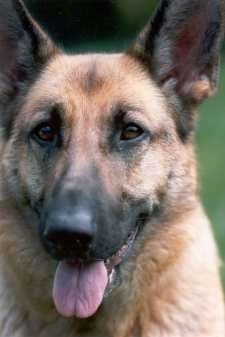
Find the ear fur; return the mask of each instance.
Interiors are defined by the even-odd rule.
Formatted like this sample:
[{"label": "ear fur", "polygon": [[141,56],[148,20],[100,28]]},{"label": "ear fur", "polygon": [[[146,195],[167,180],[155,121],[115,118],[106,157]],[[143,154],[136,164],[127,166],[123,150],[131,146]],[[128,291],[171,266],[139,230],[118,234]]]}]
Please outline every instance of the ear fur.
[{"label": "ear fur", "polygon": [[[224,33],[224,0],[162,0],[158,9],[153,17],[138,37],[136,41],[128,53],[146,65],[155,80],[168,97],[173,97],[176,106],[182,110],[188,110],[192,109],[206,98],[215,92],[217,85],[218,76],[219,54],[221,43]],[[186,134],[189,128],[193,128],[193,115],[186,116],[182,115],[183,128],[187,129],[182,131]]]},{"label": "ear fur", "polygon": [[11,117],[11,113],[8,111],[10,106],[15,105],[15,101],[18,96],[24,93],[35,78],[42,68],[50,59],[54,55],[58,52],[58,49],[48,36],[42,30],[31,16],[21,0],[0,0],[0,79],[0,124],[5,127],[4,122],[7,124]]}]

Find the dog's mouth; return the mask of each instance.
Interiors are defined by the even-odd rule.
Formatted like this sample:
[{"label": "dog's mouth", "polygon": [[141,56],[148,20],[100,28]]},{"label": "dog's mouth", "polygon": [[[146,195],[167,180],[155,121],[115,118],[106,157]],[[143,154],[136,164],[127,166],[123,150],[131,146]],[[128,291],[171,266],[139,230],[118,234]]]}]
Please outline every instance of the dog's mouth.
[{"label": "dog's mouth", "polygon": [[70,261],[63,261],[58,264],[54,280],[53,293],[53,298],[57,311],[63,316],[68,317],[87,318],[94,315],[102,303],[105,296],[107,296],[117,284],[118,278],[117,276],[118,272],[118,268],[128,256],[137,236],[138,230],[135,230],[129,237],[126,243],[111,257],[104,261],[96,261],[88,263],[84,263],[76,260]]}]

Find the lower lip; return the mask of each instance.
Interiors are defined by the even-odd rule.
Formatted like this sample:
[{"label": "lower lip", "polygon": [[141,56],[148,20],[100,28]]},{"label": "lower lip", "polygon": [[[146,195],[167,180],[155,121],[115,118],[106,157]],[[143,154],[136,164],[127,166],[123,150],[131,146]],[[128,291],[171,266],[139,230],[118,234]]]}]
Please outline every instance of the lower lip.
[{"label": "lower lip", "polygon": [[106,267],[108,271],[108,284],[104,297],[107,297],[111,292],[114,288],[118,286],[120,281],[119,278],[119,265],[128,257],[129,253],[131,250],[135,241],[138,232],[138,228],[130,237],[125,245],[115,254],[105,262]]},{"label": "lower lip", "polygon": [[138,229],[136,229],[136,230],[128,239],[125,245],[122,246],[120,250],[108,259],[107,259],[105,263],[109,273],[111,272],[111,270],[121,263],[129,254],[130,251],[135,241],[138,231]]}]

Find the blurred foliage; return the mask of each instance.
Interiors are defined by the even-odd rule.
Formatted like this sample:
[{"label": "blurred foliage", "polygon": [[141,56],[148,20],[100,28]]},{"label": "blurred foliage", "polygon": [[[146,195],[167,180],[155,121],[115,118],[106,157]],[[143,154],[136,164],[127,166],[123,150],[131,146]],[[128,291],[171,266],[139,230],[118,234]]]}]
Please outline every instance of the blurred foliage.
[{"label": "blurred foliage", "polygon": [[55,40],[62,42],[68,46],[72,43],[77,43],[81,40],[86,39],[90,39],[103,38],[104,36],[113,34],[115,25],[116,11],[116,7],[112,5],[110,1],[106,0],[91,1],[79,0],[74,1],[72,0],[56,1],[52,0],[30,0],[25,1],[39,22],[41,22],[50,33]]},{"label": "blurred foliage", "polygon": [[225,140],[225,116],[224,112],[225,102],[225,57],[223,56],[221,67],[221,72],[219,88],[217,95],[206,102],[201,109],[199,128],[197,135],[198,151],[197,151],[200,164],[199,167],[199,171],[200,191],[205,207],[212,222],[216,238],[219,244],[220,251],[224,262],[222,266],[222,274],[225,287],[225,206]]},{"label": "blurred foliage", "polygon": [[[25,1],[38,19],[47,29],[54,38],[61,43],[63,42],[66,48],[78,51],[99,51],[106,50],[108,51],[120,49],[129,44],[131,40],[147,21],[150,14],[158,0],[140,0],[136,1],[126,0],[57,0],[28,0]],[[200,160],[199,168],[200,192],[206,208],[215,230],[215,235],[218,241],[222,257],[225,260],[225,150],[224,138],[225,132],[225,115],[223,110],[225,105],[225,64],[223,64],[221,77],[219,94],[214,98],[207,101],[203,106],[197,136],[198,150],[198,156]],[[225,284],[225,268],[223,268],[223,276]]]},{"label": "blurred foliage", "polygon": [[[69,46],[84,40],[101,39],[105,37],[109,38],[117,36],[118,38],[124,35],[129,35],[138,28],[142,24],[144,19],[148,19],[149,15],[157,1],[152,0],[149,5],[149,0],[132,1],[132,5],[130,0],[72,0],[57,1],[53,0],[25,0],[25,2],[34,15],[45,27],[56,40]],[[145,11],[147,7],[149,11]]]}]

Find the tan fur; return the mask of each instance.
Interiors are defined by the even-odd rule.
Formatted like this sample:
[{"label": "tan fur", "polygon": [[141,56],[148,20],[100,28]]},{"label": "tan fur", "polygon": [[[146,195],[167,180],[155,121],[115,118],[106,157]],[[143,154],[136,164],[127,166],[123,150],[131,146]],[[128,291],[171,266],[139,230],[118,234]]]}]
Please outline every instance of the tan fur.
[{"label": "tan fur", "polygon": [[[65,320],[56,313],[51,300],[51,287],[55,265],[44,251],[34,233],[35,224],[24,222],[9,197],[4,191],[5,176],[11,175],[12,156],[17,156],[18,150],[21,158],[21,172],[24,183],[36,194],[41,192],[40,179],[36,176],[41,173],[29,162],[27,150],[19,145],[3,144],[1,152],[1,167],[0,250],[1,254],[0,323],[1,337],[49,337],[53,336],[74,337],[82,336],[141,337],[177,336],[220,337],[224,336],[224,316],[223,297],[218,274],[219,260],[209,225],[196,196],[196,183],[195,162],[192,146],[181,144],[176,138],[174,122],[169,116],[165,99],[154,84],[131,58],[122,55],[82,56],[73,57],[60,55],[55,57],[30,91],[20,112],[16,127],[18,129],[33,122],[33,111],[47,102],[57,102],[66,106],[66,119],[70,128],[79,123],[79,154],[74,154],[72,145],[68,150],[68,156],[79,156],[78,172],[88,170],[87,157],[98,151],[97,163],[104,182],[111,194],[117,194],[116,178],[122,171],[121,164],[115,163],[115,167],[110,166],[112,160],[101,159],[106,150],[104,144],[98,149],[98,136],[111,105],[116,101],[123,101],[128,104],[133,104],[133,97],[137,97],[147,123],[156,131],[160,133],[163,128],[170,129],[170,141],[164,141],[160,136],[149,153],[130,168],[123,186],[125,193],[146,195],[158,186],[164,189],[164,180],[169,168],[174,170],[173,174],[177,176],[177,182],[167,187],[171,190],[167,215],[157,227],[147,227],[135,248],[136,253],[123,271],[123,282],[110,298],[106,300],[95,317],[86,321]],[[62,156],[51,175],[53,180],[59,173],[64,160]],[[186,195],[182,195],[180,185],[187,184]],[[150,161],[153,163],[151,172],[145,170]],[[89,77],[92,76],[90,85],[83,85]],[[12,184],[16,194],[17,184],[15,180]],[[167,149],[173,147],[172,156]],[[166,164],[163,156],[167,156]],[[34,118],[39,118],[37,113]]]},{"label": "tan fur", "polygon": [[[167,78],[161,88],[137,56],[138,51],[128,54],[64,55],[47,40],[48,52],[42,51],[39,57],[47,60],[28,90],[17,99],[16,112],[10,136],[1,135],[0,156],[0,337],[225,337],[225,322],[224,301],[219,272],[220,262],[210,225],[198,198],[195,150],[191,140],[182,141],[178,135],[176,109],[180,110],[180,103],[174,96],[174,79]],[[101,182],[111,201],[129,198],[148,200],[150,208],[163,202],[164,211],[147,223],[135,242],[131,255],[121,268],[121,283],[104,301],[97,313],[91,318],[83,320],[63,318],[57,313],[52,300],[52,284],[57,264],[45,251],[38,236],[38,220],[28,204],[40,199],[43,194],[48,199],[66,167],[68,171],[68,178],[64,183],[73,186],[74,182],[79,185],[80,181],[88,185],[93,183],[92,168],[97,171]],[[145,125],[152,135],[150,141],[141,143],[136,151],[132,150],[127,155],[129,160],[125,160],[109,147],[107,132],[116,112],[119,108],[127,110],[126,118]],[[49,109],[56,106],[62,112],[63,118],[64,147],[45,166],[40,159],[41,153],[40,147],[33,141],[31,147],[26,134],[48,114]],[[206,78],[194,81],[187,89],[192,101],[199,102],[213,91],[212,84]],[[33,20],[29,17],[46,44],[46,37]],[[1,91],[1,103],[8,104],[7,94]],[[1,78],[1,84],[6,91],[10,84]],[[196,113],[194,104],[190,112],[195,120]]]}]

